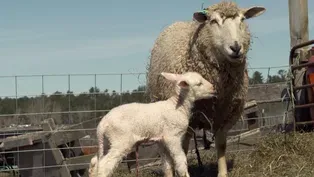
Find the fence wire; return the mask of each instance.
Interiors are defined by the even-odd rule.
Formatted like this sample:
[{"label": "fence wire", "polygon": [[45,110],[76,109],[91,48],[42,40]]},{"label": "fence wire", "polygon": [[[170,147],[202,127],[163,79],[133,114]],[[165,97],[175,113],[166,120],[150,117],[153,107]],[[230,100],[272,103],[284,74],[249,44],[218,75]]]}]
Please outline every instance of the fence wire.
[{"label": "fence wire", "polygon": [[[145,96],[145,77],[146,73],[135,73],[71,74],[30,75],[0,76],[0,82],[3,86],[0,90],[0,120],[0,162],[3,172],[15,170],[20,172],[38,169],[60,168],[64,166],[81,166],[88,167],[89,163],[63,164],[50,165],[46,163],[51,157],[47,157],[47,152],[62,151],[80,151],[89,150],[94,152],[97,148],[95,133],[97,125],[97,119],[114,107],[122,104],[136,101],[141,102],[149,102]],[[267,67],[249,68],[250,84],[250,88],[252,93],[249,97],[256,100],[261,106],[262,113],[257,117],[250,118],[250,122],[256,120],[258,128],[270,128],[277,129],[282,123],[284,117],[280,93],[285,86],[285,80],[284,71],[289,66],[278,66],[274,67]],[[42,160],[41,165],[30,167],[25,167],[21,162],[21,157],[26,158],[25,154],[41,152]],[[29,134],[34,135],[40,133],[37,138],[42,142],[28,143],[26,147],[17,145],[13,148],[9,149],[4,149],[7,144],[13,147],[10,141],[14,142],[14,139],[22,136],[31,136],[26,141],[31,141],[37,139]],[[64,133],[64,141],[68,143],[62,146],[51,147],[48,140],[51,135],[57,133]],[[230,132],[249,131],[250,127],[248,121],[243,122],[239,121]],[[80,143],[75,145],[71,144],[74,140],[68,141],[73,133],[81,133],[85,135],[80,138]],[[55,123],[55,127],[49,130],[43,128],[42,123],[51,118]],[[228,152],[252,151],[255,148],[246,148],[242,148],[234,149]],[[245,139],[254,142],[266,135],[248,137]],[[159,158],[142,158],[138,161],[150,161],[159,160]],[[69,128],[74,125],[78,125],[90,121],[86,127],[80,126]],[[124,159],[123,163],[135,161],[132,159]],[[269,106],[265,103],[273,103],[277,105]],[[36,144],[41,144],[41,147],[36,147]],[[90,137],[86,139],[86,134]],[[21,140],[21,144],[26,143]],[[47,174],[43,172],[43,177]],[[8,164],[7,160],[12,161]],[[275,89],[277,93],[273,93]],[[229,136],[234,138],[237,136]]]}]

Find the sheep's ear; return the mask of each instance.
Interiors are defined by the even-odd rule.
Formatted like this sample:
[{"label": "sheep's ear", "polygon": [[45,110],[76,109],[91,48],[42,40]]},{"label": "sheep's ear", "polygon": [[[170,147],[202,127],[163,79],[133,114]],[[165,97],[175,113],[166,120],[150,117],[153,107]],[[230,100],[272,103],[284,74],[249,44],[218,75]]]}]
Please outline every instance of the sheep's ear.
[{"label": "sheep's ear", "polygon": [[178,85],[180,88],[186,89],[190,86],[189,85],[186,81],[183,80],[179,82]]},{"label": "sheep's ear", "polygon": [[255,7],[251,7],[246,9],[242,9],[242,12],[246,19],[247,19],[259,16],[263,14],[266,10],[264,7],[258,6],[253,6]]},{"label": "sheep's ear", "polygon": [[166,79],[175,82],[173,81],[178,81],[180,77],[180,75],[171,73],[163,72],[162,71],[161,75],[166,78]]},{"label": "sheep's ear", "polygon": [[201,23],[205,22],[207,19],[207,11],[206,10],[202,10],[204,11],[196,12],[193,14],[193,18],[197,21]]}]

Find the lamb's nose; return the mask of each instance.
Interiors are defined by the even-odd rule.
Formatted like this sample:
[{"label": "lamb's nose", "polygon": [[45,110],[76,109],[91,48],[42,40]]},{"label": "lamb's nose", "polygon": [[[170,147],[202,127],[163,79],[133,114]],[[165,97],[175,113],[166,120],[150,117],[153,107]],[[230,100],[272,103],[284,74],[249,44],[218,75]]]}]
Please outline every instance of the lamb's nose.
[{"label": "lamb's nose", "polygon": [[241,49],[241,47],[237,41],[236,40],[233,46],[230,46],[230,49],[236,54],[234,55],[238,55]]}]

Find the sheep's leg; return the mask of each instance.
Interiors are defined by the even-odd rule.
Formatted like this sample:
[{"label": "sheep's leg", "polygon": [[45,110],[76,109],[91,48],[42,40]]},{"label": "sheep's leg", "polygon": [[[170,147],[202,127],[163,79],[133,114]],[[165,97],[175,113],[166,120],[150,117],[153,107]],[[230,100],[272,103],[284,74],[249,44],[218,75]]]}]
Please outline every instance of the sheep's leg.
[{"label": "sheep's leg", "polygon": [[188,172],[187,163],[187,157],[182,148],[181,142],[181,138],[175,137],[171,137],[173,138],[166,138],[164,139],[165,145],[169,151],[170,155],[172,158],[174,163],[175,169],[178,174],[179,177],[190,177]]},{"label": "sheep's leg", "polygon": [[215,138],[215,145],[217,149],[218,163],[218,177],[227,177],[227,164],[225,155],[226,151],[226,133],[223,131],[218,130],[216,133]]},{"label": "sheep's leg", "polygon": [[137,143],[136,148],[136,177],[140,176],[139,175],[139,161],[138,163],[139,158],[139,154],[138,149],[139,149],[139,145]]},{"label": "sheep's leg", "polygon": [[173,177],[174,174],[173,169],[173,162],[170,156],[169,152],[161,142],[159,145],[159,149],[162,161],[164,177]]},{"label": "sheep's leg", "polygon": [[124,156],[130,152],[133,145],[134,144],[130,144],[124,143],[123,144],[115,145],[111,145],[111,148],[110,148],[108,153],[105,156],[99,157],[98,164],[98,176],[104,177],[108,177],[111,176],[114,170],[118,165]]}]

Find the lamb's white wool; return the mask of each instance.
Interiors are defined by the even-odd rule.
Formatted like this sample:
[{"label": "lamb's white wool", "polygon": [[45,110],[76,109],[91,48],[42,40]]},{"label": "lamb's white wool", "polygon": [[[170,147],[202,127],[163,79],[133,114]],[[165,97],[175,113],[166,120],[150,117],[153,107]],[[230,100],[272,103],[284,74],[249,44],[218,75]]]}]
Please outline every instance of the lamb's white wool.
[{"label": "lamb's white wool", "polygon": [[[180,177],[189,177],[187,166],[187,159],[181,145],[181,141],[188,127],[191,109],[195,101],[201,99],[209,98],[213,96],[214,90],[213,85],[206,80],[199,74],[195,72],[189,72],[182,74],[163,73],[162,76],[176,85],[174,95],[167,100],[147,104],[141,103],[133,103],[122,105],[112,109],[101,121],[97,128],[97,135],[99,146],[97,169],[98,176],[105,177],[110,176],[115,168],[125,155],[127,155],[134,146],[141,142],[150,141],[157,141],[162,150],[165,164],[171,164],[173,159],[175,169]],[[110,148],[107,154],[104,156],[104,137],[110,142]]]}]

